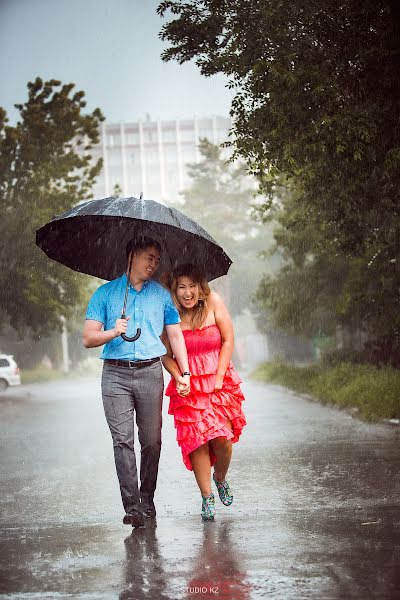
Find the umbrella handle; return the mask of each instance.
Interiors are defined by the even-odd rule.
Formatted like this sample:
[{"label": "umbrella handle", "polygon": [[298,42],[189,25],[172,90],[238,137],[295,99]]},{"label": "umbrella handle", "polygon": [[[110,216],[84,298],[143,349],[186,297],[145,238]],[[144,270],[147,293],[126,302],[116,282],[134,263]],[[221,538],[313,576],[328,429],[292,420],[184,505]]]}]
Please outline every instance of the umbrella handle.
[{"label": "umbrella handle", "polygon": [[[141,333],[141,329],[139,328],[137,328],[136,334],[132,337],[130,337],[125,334],[121,334],[122,339],[125,341],[130,342],[134,342],[140,337]],[[121,319],[126,319],[125,311],[124,309],[121,315]]]},{"label": "umbrella handle", "polygon": [[122,339],[125,341],[130,342],[134,342],[140,337],[141,333],[141,329],[139,328],[138,328],[135,335],[133,337],[129,337],[124,334],[121,334]]},{"label": "umbrella handle", "polygon": [[[128,271],[127,282],[125,294],[124,303],[121,316],[121,319],[126,319],[126,313],[125,315],[129,284],[132,261],[132,254],[131,254]],[[124,334],[121,334],[122,339],[127,342],[134,342],[140,337],[141,333],[141,329],[137,328],[136,334],[132,337],[130,337]]]}]

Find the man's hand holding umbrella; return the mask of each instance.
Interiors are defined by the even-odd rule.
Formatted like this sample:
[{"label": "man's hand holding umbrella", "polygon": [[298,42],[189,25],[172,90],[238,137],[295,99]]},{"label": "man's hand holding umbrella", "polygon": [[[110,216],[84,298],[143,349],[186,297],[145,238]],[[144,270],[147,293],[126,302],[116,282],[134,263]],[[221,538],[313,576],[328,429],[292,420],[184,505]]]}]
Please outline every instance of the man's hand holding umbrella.
[{"label": "man's hand holding umbrella", "polygon": [[117,318],[116,323],[114,328],[116,336],[117,337],[124,334],[126,335],[128,326],[128,322],[130,318],[130,316],[126,316],[126,318],[122,319],[118,319]]},{"label": "man's hand holding umbrella", "polygon": [[86,348],[92,348],[101,346],[109,342],[115,338],[126,334],[130,317],[129,315],[124,319],[117,319],[113,328],[106,331],[102,331],[102,324],[98,325],[92,325],[84,330],[83,338],[83,342]]}]

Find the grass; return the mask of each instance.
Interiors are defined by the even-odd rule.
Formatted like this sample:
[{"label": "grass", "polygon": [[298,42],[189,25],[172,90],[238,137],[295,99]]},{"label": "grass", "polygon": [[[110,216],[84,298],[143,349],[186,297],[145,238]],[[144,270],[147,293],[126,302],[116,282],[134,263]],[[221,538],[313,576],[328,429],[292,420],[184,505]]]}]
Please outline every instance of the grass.
[{"label": "grass", "polygon": [[21,368],[21,384],[36,383],[40,383],[52,381],[63,378],[101,376],[102,362],[98,358],[90,357],[80,363],[78,368],[66,374],[61,370],[54,369],[50,369],[40,364],[30,369]]},{"label": "grass", "polygon": [[59,370],[51,369],[45,367],[40,365],[30,369],[21,369],[21,384],[35,383],[39,383],[51,381],[61,378],[65,376],[63,372]]},{"label": "grass", "polygon": [[280,362],[263,363],[251,374],[251,378],[261,381],[279,384],[301,393],[306,393],[312,396],[324,404],[331,404],[343,408],[355,408],[358,416],[369,422],[376,422],[383,419],[400,418],[400,370],[388,367],[379,368],[364,364],[358,364],[343,362],[332,366],[319,364],[304,367],[300,367]]}]

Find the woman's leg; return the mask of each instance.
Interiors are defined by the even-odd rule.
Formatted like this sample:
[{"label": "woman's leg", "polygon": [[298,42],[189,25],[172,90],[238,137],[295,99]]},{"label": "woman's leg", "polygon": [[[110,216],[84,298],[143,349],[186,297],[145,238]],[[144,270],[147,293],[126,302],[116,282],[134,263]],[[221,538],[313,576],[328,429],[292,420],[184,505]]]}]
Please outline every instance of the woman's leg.
[{"label": "woman's leg", "polygon": [[231,461],[232,453],[232,443],[231,441],[221,437],[222,438],[216,438],[210,442],[212,445],[213,451],[216,457],[216,461],[214,467],[215,477],[217,481],[222,482],[224,481]]},{"label": "woman's leg", "polygon": [[[223,437],[219,437],[214,439],[210,441],[216,460],[214,467],[214,471],[216,480],[220,482],[224,482],[231,461],[232,453],[232,442]],[[233,430],[231,421],[227,419],[227,424],[230,429]]]},{"label": "woman's leg", "polygon": [[211,466],[208,443],[207,442],[189,454],[190,459],[197,483],[201,492],[202,496],[209,496],[211,493]]}]

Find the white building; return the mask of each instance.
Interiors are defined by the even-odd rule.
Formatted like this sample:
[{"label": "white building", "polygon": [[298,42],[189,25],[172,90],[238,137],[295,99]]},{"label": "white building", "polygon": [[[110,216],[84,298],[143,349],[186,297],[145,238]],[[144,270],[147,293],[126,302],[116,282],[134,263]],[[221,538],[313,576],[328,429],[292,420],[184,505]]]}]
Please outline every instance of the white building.
[{"label": "white building", "polygon": [[95,198],[111,196],[117,184],[122,190],[122,195],[138,197],[142,191],[144,197],[160,201],[176,200],[180,191],[190,185],[186,164],[200,161],[198,146],[199,138],[206,138],[216,145],[228,140],[228,134],[232,121],[227,117],[213,116],[211,117],[195,117],[189,120],[157,121],[147,120],[134,123],[102,124],[100,143],[92,150],[93,158],[103,157],[103,169],[93,190]]}]

